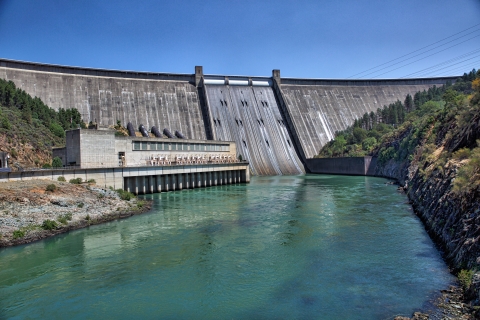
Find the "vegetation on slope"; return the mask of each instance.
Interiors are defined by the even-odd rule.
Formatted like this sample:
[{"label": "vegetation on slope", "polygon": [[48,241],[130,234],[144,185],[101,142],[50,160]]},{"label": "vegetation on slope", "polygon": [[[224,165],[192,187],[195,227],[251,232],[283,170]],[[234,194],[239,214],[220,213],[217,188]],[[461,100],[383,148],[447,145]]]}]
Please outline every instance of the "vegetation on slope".
[{"label": "vegetation on slope", "polygon": [[[475,318],[480,317],[480,310],[478,306],[480,299],[480,165],[480,72],[473,71],[458,80],[455,84],[433,89],[429,92],[416,94],[413,99],[413,106],[409,111],[407,98],[403,104],[398,102],[382,109],[384,113],[396,111],[397,123],[381,118],[366,117],[357,120],[351,128],[337,134],[336,139],[321,149],[320,156],[348,156],[367,155],[378,156],[377,166],[375,170],[377,174],[397,179],[405,190],[416,213],[423,222],[427,231],[442,249],[445,258],[458,277],[463,287],[465,301],[476,307]],[[376,141],[366,144],[372,136]],[[403,111],[405,120],[400,121]],[[389,114],[388,119],[396,119]]]},{"label": "vegetation on slope", "polygon": [[393,156],[399,159],[411,153],[421,139],[418,134],[422,134],[421,129],[433,122],[439,127],[442,121],[447,121],[447,118],[440,118],[435,114],[439,112],[446,116],[450,111],[450,117],[456,111],[462,110],[468,103],[452,108],[453,99],[466,99],[473,94],[472,83],[479,73],[474,70],[455,81],[454,85],[448,84],[439,88],[434,86],[427,91],[417,92],[413,97],[408,94],[403,102],[397,101],[374,112],[364,114],[362,118],[355,120],[354,124],[343,131],[336,133],[335,139],[326,144],[319,153],[318,157],[346,157],[372,155],[378,155],[382,144],[414,127],[420,130],[415,137],[408,139],[409,146],[404,145],[401,147],[409,147],[408,151],[402,148],[401,154],[393,155],[393,149],[381,150],[382,159],[385,160]]},{"label": "vegetation on slope", "polygon": [[378,156],[379,165],[385,165],[388,161],[393,160],[398,163],[415,163],[418,167],[421,175],[426,179],[435,171],[443,172],[447,163],[452,160],[460,164],[452,190],[457,193],[466,193],[480,186],[480,72],[474,70],[458,79],[454,85],[446,85],[439,88],[434,87],[426,91],[416,93],[413,98],[408,95],[403,103],[399,101],[369,114],[365,114],[361,119],[357,119],[352,126],[341,132],[320,151],[319,157],[363,156],[367,155]]},{"label": "vegetation on slope", "polygon": [[10,162],[12,169],[30,167],[40,167],[46,164],[51,164],[52,160],[51,148],[63,146],[64,144],[65,130],[81,126],[85,126],[77,109],[61,109],[57,112],[46,105],[37,97],[33,98],[24,91],[16,87],[12,81],[6,81],[0,78],[0,151],[9,152],[11,157]]}]

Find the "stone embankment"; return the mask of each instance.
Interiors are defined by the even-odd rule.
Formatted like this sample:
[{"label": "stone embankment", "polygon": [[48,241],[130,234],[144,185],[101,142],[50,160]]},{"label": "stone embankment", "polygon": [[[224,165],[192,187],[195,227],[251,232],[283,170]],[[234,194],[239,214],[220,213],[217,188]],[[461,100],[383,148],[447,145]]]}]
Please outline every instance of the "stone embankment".
[{"label": "stone embankment", "polygon": [[[129,200],[122,200],[116,191],[103,189],[90,184],[83,184],[79,185],[47,180],[32,180],[28,181],[6,182],[0,183],[0,248],[32,242],[72,230],[83,228],[87,226],[130,216],[148,211],[152,207],[150,202],[133,198]],[[47,188],[53,191],[46,191],[47,187],[53,183],[54,187]]]},{"label": "stone embankment", "polygon": [[[423,222],[426,230],[442,252],[445,259],[453,273],[457,275],[460,270],[476,270],[480,262],[480,196],[478,189],[470,192],[470,194],[460,194],[452,192],[453,182],[462,162],[451,160],[442,168],[436,168],[427,176],[420,174],[420,168],[414,163],[397,163],[392,160],[382,166],[377,166],[376,175],[396,179],[407,194],[416,214]],[[479,304],[480,274],[473,274],[471,285],[463,283],[466,290],[463,294],[459,294],[460,288],[451,288],[442,293],[442,299],[436,303],[440,308],[438,312],[445,312],[444,317],[438,319],[471,319],[479,317],[476,311]],[[418,314],[411,319],[423,319]],[[432,314],[429,319],[437,319]]]}]

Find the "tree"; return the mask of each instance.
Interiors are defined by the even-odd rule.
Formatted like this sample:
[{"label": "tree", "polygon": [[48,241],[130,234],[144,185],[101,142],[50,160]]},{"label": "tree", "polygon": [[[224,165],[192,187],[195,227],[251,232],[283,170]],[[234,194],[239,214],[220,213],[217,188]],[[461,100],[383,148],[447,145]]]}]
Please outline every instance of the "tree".
[{"label": "tree", "polygon": [[367,131],[364,129],[359,127],[355,127],[353,131],[354,141],[357,144],[361,144],[363,141],[367,136]]},{"label": "tree", "polygon": [[412,95],[408,94],[407,95],[404,102],[405,108],[407,113],[412,111],[414,107]]},{"label": "tree", "polygon": [[56,158],[53,158],[52,165],[53,168],[59,168],[63,166],[62,160],[58,157],[54,157]]}]

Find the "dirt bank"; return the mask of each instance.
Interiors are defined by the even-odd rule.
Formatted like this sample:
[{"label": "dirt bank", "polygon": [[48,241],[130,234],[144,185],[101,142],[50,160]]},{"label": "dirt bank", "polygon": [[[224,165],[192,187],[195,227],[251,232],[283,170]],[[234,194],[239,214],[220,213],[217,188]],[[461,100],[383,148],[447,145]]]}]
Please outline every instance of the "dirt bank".
[{"label": "dirt bank", "polygon": [[[117,192],[103,189],[91,184],[82,184],[78,185],[65,182],[46,180],[33,180],[29,181],[4,182],[0,183],[0,247],[4,247],[28,243],[53,236],[57,234],[85,227],[92,225],[130,216],[148,211],[151,207],[151,202],[134,198],[128,201],[122,200]],[[55,185],[48,188],[55,191],[47,191],[48,185]]]}]

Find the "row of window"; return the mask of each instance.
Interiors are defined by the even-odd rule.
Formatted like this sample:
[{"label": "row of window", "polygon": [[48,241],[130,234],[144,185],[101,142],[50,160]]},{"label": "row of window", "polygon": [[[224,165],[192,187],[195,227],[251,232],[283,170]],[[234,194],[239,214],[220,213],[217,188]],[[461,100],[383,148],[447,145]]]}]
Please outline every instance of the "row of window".
[{"label": "row of window", "polygon": [[229,145],[227,144],[223,145],[219,144],[202,144],[194,143],[172,142],[157,142],[137,141],[133,141],[133,150],[138,150],[142,151],[147,150],[170,151],[210,151],[223,152],[221,151],[229,152]]}]

